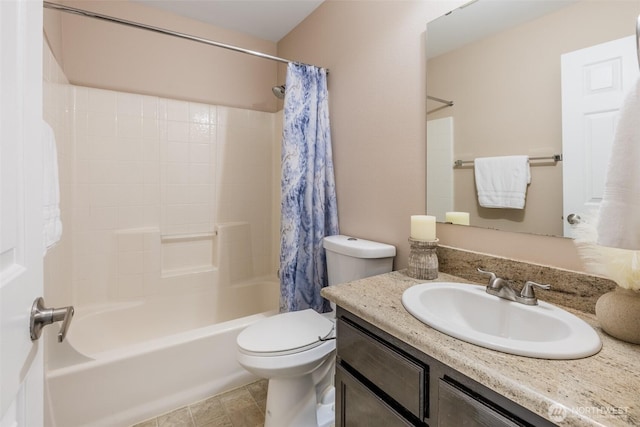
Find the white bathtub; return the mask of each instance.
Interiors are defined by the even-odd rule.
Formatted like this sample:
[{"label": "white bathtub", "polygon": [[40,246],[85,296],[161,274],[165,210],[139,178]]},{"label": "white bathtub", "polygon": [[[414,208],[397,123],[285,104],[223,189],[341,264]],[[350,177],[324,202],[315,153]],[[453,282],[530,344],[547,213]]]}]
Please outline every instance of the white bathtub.
[{"label": "white bathtub", "polygon": [[129,303],[77,311],[68,333],[66,342],[56,346],[56,354],[48,358],[54,361],[47,369],[48,404],[53,425],[59,427],[94,426],[127,426],[207,397],[252,382],[255,378],[236,363],[236,338],[239,332],[251,323],[275,313],[278,305],[278,286],[276,282],[254,281],[233,288],[233,296],[222,290],[156,297],[140,303]]}]

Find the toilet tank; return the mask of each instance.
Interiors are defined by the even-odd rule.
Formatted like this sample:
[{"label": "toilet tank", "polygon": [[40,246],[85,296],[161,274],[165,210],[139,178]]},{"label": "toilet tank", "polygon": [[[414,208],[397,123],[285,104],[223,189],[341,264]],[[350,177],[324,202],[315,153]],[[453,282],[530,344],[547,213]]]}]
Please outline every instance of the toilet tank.
[{"label": "toilet tank", "polygon": [[347,282],[392,271],[393,261],[397,249],[391,245],[342,235],[326,236],[323,240],[323,247],[325,248],[328,274],[328,284],[333,285]]}]

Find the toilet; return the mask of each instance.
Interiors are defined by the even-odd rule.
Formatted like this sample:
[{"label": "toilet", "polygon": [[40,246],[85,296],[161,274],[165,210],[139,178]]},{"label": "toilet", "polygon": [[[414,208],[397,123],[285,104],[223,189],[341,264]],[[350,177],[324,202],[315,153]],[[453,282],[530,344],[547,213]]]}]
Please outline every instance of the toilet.
[{"label": "toilet", "polygon": [[[311,309],[278,314],[252,324],[239,334],[237,340],[237,355],[239,364],[253,374],[269,379],[265,417],[265,427],[328,427],[334,423],[335,390],[333,384],[335,365],[335,307],[332,303],[333,312],[320,314]],[[395,246],[342,235],[324,237],[323,243],[326,253],[329,286],[392,271]]]}]

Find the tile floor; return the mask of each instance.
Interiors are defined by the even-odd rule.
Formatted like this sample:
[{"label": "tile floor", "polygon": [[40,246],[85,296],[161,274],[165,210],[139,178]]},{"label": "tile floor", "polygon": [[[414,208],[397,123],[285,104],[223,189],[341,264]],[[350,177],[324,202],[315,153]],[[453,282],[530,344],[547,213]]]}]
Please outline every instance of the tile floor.
[{"label": "tile floor", "polygon": [[134,425],[133,427],[262,427],[264,423],[264,413],[266,404],[267,388],[268,380],[260,380],[260,381],[208,398]]}]

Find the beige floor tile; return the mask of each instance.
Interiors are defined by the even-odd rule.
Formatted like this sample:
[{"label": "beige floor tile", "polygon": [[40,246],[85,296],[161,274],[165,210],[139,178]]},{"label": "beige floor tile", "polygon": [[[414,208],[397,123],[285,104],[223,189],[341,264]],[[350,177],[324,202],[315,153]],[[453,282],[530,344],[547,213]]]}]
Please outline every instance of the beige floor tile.
[{"label": "beige floor tile", "polygon": [[266,401],[267,403],[266,397],[264,400],[260,400],[256,401],[256,402],[258,406],[262,412],[264,414],[266,411]]},{"label": "beige floor tile", "polygon": [[135,425],[135,427],[262,427],[264,423],[264,415],[266,404],[267,380],[262,380],[257,382],[192,404]]},{"label": "beige floor tile", "polygon": [[[214,421],[197,427],[233,427],[232,422],[227,420],[228,421]],[[263,426],[262,424],[261,427]]]},{"label": "beige floor tile", "polygon": [[157,417],[158,423],[158,427],[194,427],[190,411],[187,407],[184,407],[166,414]]},{"label": "beige floor tile", "polygon": [[231,426],[231,423],[219,398],[217,397],[213,397],[189,406],[196,427],[204,426],[211,423],[218,426],[228,425]]},{"label": "beige floor tile", "polygon": [[244,387],[242,387],[219,395],[220,401],[224,407],[227,413],[232,413],[238,410],[253,406],[257,405],[256,404],[254,399],[248,390]]},{"label": "beige floor tile", "polygon": [[231,420],[233,427],[264,427],[264,414],[255,403],[251,406],[246,407],[234,411],[229,413],[229,417]]},{"label": "beige floor tile", "polygon": [[263,380],[250,384],[246,386],[247,389],[256,401],[266,400],[268,387],[268,380]]},{"label": "beige floor tile", "polygon": [[154,419],[147,420],[137,424],[131,427],[158,427],[157,419],[156,418],[152,418]]},{"label": "beige floor tile", "polygon": [[[234,427],[232,423],[229,418],[225,415],[225,417],[220,419],[214,420],[205,424],[199,425],[196,427]],[[264,421],[261,426],[261,427],[264,425]]]}]

